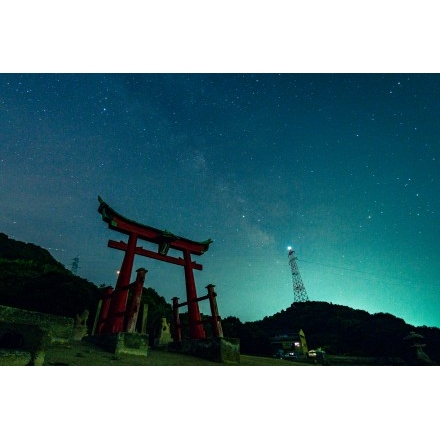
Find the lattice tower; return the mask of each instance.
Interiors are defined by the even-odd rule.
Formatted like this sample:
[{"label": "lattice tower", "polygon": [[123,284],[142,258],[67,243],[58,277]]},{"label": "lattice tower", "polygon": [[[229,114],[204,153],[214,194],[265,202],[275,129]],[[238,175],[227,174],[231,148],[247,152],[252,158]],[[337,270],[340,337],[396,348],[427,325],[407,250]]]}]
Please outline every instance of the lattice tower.
[{"label": "lattice tower", "polygon": [[288,252],[289,262],[291,269],[293,286],[294,296],[294,302],[304,302],[309,301],[309,299],[305,288],[299,272],[298,267],[296,262],[297,258],[292,248],[288,248]]},{"label": "lattice tower", "polygon": [[79,267],[79,256],[78,256],[73,259],[71,271],[74,275],[76,275]]}]

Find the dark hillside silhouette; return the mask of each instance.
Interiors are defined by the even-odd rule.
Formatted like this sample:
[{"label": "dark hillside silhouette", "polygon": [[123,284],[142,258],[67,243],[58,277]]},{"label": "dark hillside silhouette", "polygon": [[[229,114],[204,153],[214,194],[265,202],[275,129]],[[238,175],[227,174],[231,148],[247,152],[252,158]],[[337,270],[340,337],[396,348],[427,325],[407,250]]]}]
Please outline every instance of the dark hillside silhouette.
[{"label": "dark hillside silhouette", "polygon": [[85,309],[94,310],[98,301],[99,291],[97,286],[85,279],[74,275],[60,263],[54,259],[48,251],[34,244],[17,241],[9,238],[6,234],[0,233],[0,303],[4,305],[31,310],[39,312],[70,317],[74,317]]},{"label": "dark hillside silhouette", "polygon": [[[90,281],[75,275],[52,257],[48,251],[34,244],[17,241],[10,238],[5,233],[0,233],[0,304],[7,306],[68,317],[74,317],[86,309],[90,311],[88,326],[92,326],[98,302],[105,291],[105,287],[98,287]],[[150,334],[154,335],[161,317],[171,317],[171,307],[153,288],[144,288],[141,305],[148,304],[148,312],[147,327]]]},{"label": "dark hillside silhouette", "polygon": [[[406,347],[403,340],[412,331],[424,337],[426,345],[423,349],[432,361],[440,365],[440,329],[435,327],[414,327],[403,320],[388,313],[377,313],[373,314],[346,306],[314,301],[294,303],[286,309],[259,321],[242,323],[237,317],[228,317],[222,320],[224,337],[240,338],[240,353],[261,356],[272,356],[272,350],[269,340],[272,336],[297,333],[300,328],[304,331],[309,349],[323,348],[329,355],[337,355],[371,357],[381,359],[400,359],[406,356]],[[89,281],[73,274],[53,258],[48,251],[36,245],[10,239],[5,233],[0,233],[0,304],[20,308],[69,317],[74,317],[85,309],[89,309],[91,318],[88,324],[92,326],[98,302],[104,291],[104,287],[99,288]],[[162,317],[166,317],[171,324],[171,305],[152,288],[148,287],[143,290],[141,310],[144,304],[148,304],[147,330],[153,338]],[[183,313],[181,318],[184,325],[187,316]],[[209,324],[205,329],[210,336]]]},{"label": "dark hillside silhouette", "polygon": [[223,320],[224,336],[241,338],[241,353],[266,356],[271,354],[269,338],[273,336],[297,334],[300,329],[304,331],[309,349],[323,348],[328,354],[349,356],[372,357],[385,360],[394,359],[398,364],[398,359],[407,357],[406,346],[403,340],[412,331],[424,336],[426,344],[423,351],[435,362],[440,364],[440,329],[431,327],[415,327],[388,313],[381,313],[371,314],[365,311],[353,309],[347,306],[339,305],[323,302],[308,301],[296,303],[270,317],[266,317],[260,321],[249,323],[241,323],[236,317],[229,317]]}]

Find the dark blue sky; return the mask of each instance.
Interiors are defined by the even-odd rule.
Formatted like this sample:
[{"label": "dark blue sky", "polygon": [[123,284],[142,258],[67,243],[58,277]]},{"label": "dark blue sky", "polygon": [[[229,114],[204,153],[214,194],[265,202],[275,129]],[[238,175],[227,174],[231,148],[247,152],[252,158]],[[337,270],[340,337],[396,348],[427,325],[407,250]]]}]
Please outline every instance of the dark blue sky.
[{"label": "dark blue sky", "polygon": [[[234,315],[245,321],[264,318],[290,306],[294,298],[286,246],[293,246],[299,259],[298,264],[310,300],[331,302],[369,311],[390,313],[416,325],[440,326],[439,288],[439,107],[438,16],[432,2],[355,2],[342,1],[286,2],[189,1],[145,2],[50,2],[3,2],[0,90],[0,231],[14,238],[45,247],[68,268],[79,254],[79,275],[98,283],[114,283],[123,253],[107,248],[107,240],[125,238],[108,230],[98,214],[98,193],[117,211],[140,222],[196,240],[214,239],[208,252],[195,260],[205,268],[195,273],[199,296],[209,282],[216,284],[220,316]],[[366,411],[395,437],[399,427],[419,433],[432,433],[433,408],[424,392],[435,393],[435,380],[426,369],[422,377],[395,370],[370,371],[362,383],[345,368],[340,378],[336,370],[301,369],[301,380],[292,381],[292,370],[258,370],[257,377],[248,369],[217,369],[214,385],[211,370],[184,371],[186,380],[179,380],[179,394],[185,395],[188,411],[173,411],[173,426],[169,425],[169,411],[154,410],[168,405],[169,377],[155,370],[155,381],[146,381],[143,368],[124,376],[125,387],[108,388],[114,377],[100,369],[95,376],[89,370],[76,381],[70,370],[62,388],[49,386],[60,370],[50,370],[48,380],[29,382],[27,388],[44,383],[44,389],[30,394],[49,397],[48,404],[69,398],[61,408],[81,402],[82,414],[96,416],[96,405],[89,411],[81,393],[89,379],[96,393],[123,402],[129,388],[152,397],[154,422],[181,436],[189,411],[198,408],[197,424],[212,433],[212,406],[201,405],[194,387],[213,386],[219,401],[228,399],[228,414],[239,414],[247,431],[285,435],[285,425],[276,422],[292,417],[289,405],[261,405],[261,398],[277,403],[290,391],[301,396],[302,406],[315,408],[303,426],[338,430],[341,410],[360,425]],[[174,296],[184,297],[183,268],[139,257],[134,265],[148,267],[147,282],[169,301]],[[13,382],[7,401],[15,402],[17,380],[2,383],[2,393]],[[102,72],[158,72],[153,75],[106,74]],[[225,74],[165,74],[161,72],[216,72]],[[78,72],[72,75],[47,75],[38,72]],[[287,72],[281,75],[255,75],[251,72]],[[240,399],[228,398],[239,390]],[[408,397],[419,404],[407,406]],[[110,436],[119,428],[112,423]]]},{"label": "dark blue sky", "polygon": [[[436,74],[13,74],[0,74],[0,231],[18,240],[35,243],[50,250],[54,257],[70,268],[74,257],[80,257],[78,274],[98,284],[114,284],[123,253],[107,248],[107,240],[126,238],[108,230],[97,212],[99,195],[118,212],[139,222],[195,240],[214,239],[208,253],[195,259],[205,267],[195,273],[198,292],[202,296],[208,283],[216,284],[220,314],[250,321],[269,316],[289,306],[294,299],[286,246],[296,249],[298,265],[310,300],[332,302],[371,312],[388,312],[414,325],[440,326],[439,288],[440,186],[440,76]],[[138,257],[134,268],[145,266],[149,271],[146,282],[169,301],[174,296],[184,298],[183,268]]]}]

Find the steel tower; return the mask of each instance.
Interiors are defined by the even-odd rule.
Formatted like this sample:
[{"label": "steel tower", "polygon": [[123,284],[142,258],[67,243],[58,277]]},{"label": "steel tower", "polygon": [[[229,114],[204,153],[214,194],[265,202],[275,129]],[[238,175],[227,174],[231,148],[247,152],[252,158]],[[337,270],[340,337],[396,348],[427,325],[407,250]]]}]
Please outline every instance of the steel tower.
[{"label": "steel tower", "polygon": [[288,247],[288,252],[289,262],[291,269],[293,285],[294,297],[294,302],[304,302],[309,301],[307,293],[300,275],[296,262],[297,258],[294,251],[291,247]]},{"label": "steel tower", "polygon": [[72,265],[71,272],[75,275],[77,275],[77,273],[79,266],[79,255],[72,260]]}]

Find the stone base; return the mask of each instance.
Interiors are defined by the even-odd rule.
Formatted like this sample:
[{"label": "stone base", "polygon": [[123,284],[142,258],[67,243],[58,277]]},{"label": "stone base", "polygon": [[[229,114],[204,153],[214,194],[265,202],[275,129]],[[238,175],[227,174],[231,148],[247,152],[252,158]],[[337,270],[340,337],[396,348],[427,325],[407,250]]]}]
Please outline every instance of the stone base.
[{"label": "stone base", "polygon": [[0,366],[24,366],[31,365],[32,360],[32,356],[30,352],[26,351],[16,350],[12,350],[0,349]]},{"label": "stone base", "polygon": [[240,365],[240,340],[237,338],[209,338],[205,339],[193,339],[183,340],[180,342],[171,342],[168,346],[168,351],[188,354],[209,360],[221,363],[233,364]]},{"label": "stone base", "polygon": [[21,359],[24,359],[23,352],[30,354],[31,358],[27,365],[42,366],[44,362],[46,347],[50,341],[49,330],[46,328],[42,328],[37,325],[33,324],[10,322],[5,322],[0,320],[0,349],[6,351],[10,351],[11,357],[3,353],[3,366],[8,359],[12,361],[15,357],[16,361],[21,365]]},{"label": "stone base", "polygon": [[50,338],[49,343],[56,342],[63,342],[68,343],[71,337],[73,328],[74,319],[61,316],[42,313],[0,305],[0,322],[19,324],[34,325],[46,331]]},{"label": "stone base", "polygon": [[47,314],[0,305],[0,348],[18,352],[10,356],[5,354],[2,362],[10,362],[23,363],[28,356],[20,352],[30,353],[31,358],[27,365],[42,366],[44,363],[46,348],[49,344],[61,342],[67,343],[70,339],[73,327],[73,319],[60,316]]},{"label": "stone base", "polygon": [[129,355],[148,356],[149,335],[142,333],[128,333],[120,332],[122,333],[104,334],[96,335],[85,337],[84,339],[89,341],[96,345],[101,347],[117,355]]},{"label": "stone base", "polygon": [[76,341],[80,341],[89,334],[87,332],[87,327],[74,327],[72,333],[71,340]]},{"label": "stone base", "polygon": [[168,347],[169,343],[173,342],[172,341],[172,337],[167,335],[166,336],[162,336],[159,338],[155,338],[154,341],[154,347],[157,348],[164,347]]}]

